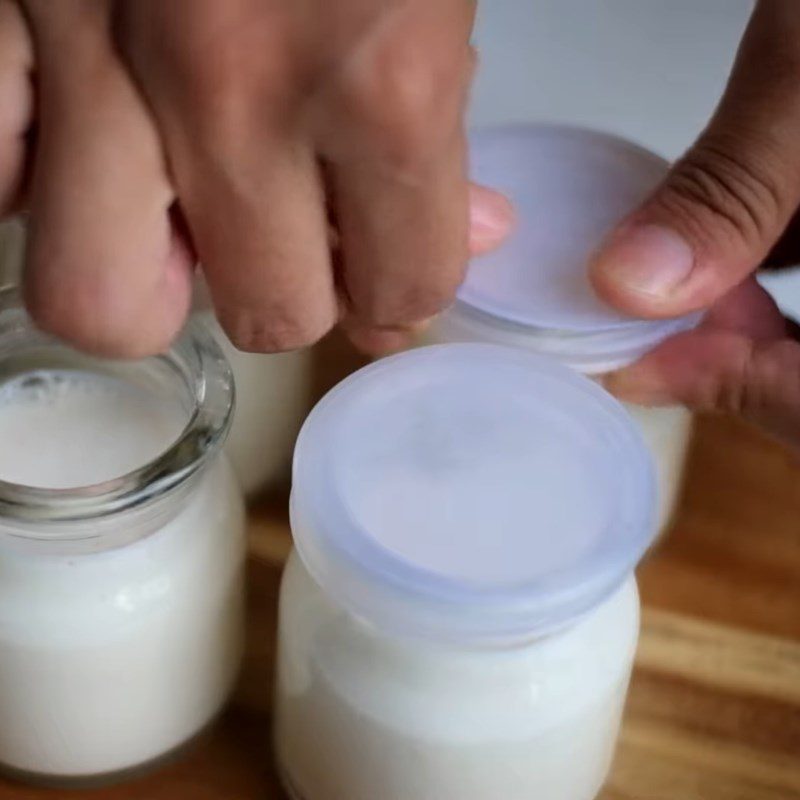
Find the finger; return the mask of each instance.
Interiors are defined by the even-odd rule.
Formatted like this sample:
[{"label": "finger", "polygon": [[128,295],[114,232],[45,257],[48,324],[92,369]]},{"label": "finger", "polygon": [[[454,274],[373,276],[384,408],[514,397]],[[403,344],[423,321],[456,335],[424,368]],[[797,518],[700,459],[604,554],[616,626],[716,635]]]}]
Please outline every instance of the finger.
[{"label": "finger", "polygon": [[[325,196],[315,153],[301,132],[293,77],[286,73],[291,35],[276,19],[273,4],[241,3],[220,4],[212,0],[165,3],[144,1],[126,5],[122,29],[125,48],[162,129],[178,194],[209,287],[217,315],[233,344],[244,351],[267,352],[290,350],[315,342],[335,324],[337,316],[336,296],[328,244]],[[209,46],[216,58],[208,59]]]},{"label": "finger", "polygon": [[[280,352],[313,344],[330,330],[337,320],[336,299],[328,249],[324,196],[313,153],[309,149],[299,153],[289,141],[267,143],[254,137],[248,149],[253,157],[218,154],[222,171],[210,167],[204,155],[185,150],[173,138],[177,184],[219,320],[233,343],[239,350],[255,352]],[[251,184],[244,192],[243,183]]]},{"label": "finger", "polygon": [[771,341],[784,337],[787,331],[787,321],[783,316],[773,296],[759,284],[755,277],[751,277],[733,289],[723,298],[717,302],[705,316],[701,327],[706,329],[727,330],[745,335],[750,339],[757,342]]},{"label": "finger", "polygon": [[30,75],[33,64],[33,49],[26,25],[16,3],[11,0],[0,0],[0,215],[19,209],[24,180],[26,148],[25,136],[32,122],[33,110],[33,89]]},{"label": "finger", "polygon": [[[794,340],[784,339],[755,344],[745,336],[733,332],[704,330],[675,341],[645,366],[639,366],[621,382],[613,382],[609,388],[634,402],[641,402],[641,398],[657,398],[657,404],[665,404],[669,399],[699,410],[732,412],[754,422],[784,441],[800,447],[800,344]],[[632,393],[625,390],[635,380],[637,387]]]},{"label": "finger", "polygon": [[56,3],[28,2],[40,72],[41,126],[30,201],[31,227],[25,282],[27,304],[40,326],[90,352],[111,356],[136,357],[162,352],[182,326],[190,304],[190,265],[186,251],[170,230],[169,209],[173,199],[157,135],[144,107],[111,46],[108,3],[66,0]]},{"label": "finger", "polygon": [[624,399],[646,405],[684,403],[699,407],[709,406],[704,400],[709,386],[714,386],[718,377],[714,363],[708,361],[709,343],[739,341],[767,343],[787,337],[787,324],[771,296],[753,279],[749,279],[716,304],[696,329],[676,335],[654,349],[634,364],[603,377],[603,384],[614,394]]},{"label": "finger", "polygon": [[473,55],[468,45],[472,19],[470,4],[459,2],[397,4],[372,27],[337,74],[326,100],[334,115],[327,129],[322,130],[320,147],[327,162],[333,187],[334,207],[343,249],[343,280],[352,322],[366,328],[393,329],[423,321],[449,304],[463,276],[468,254],[468,188],[462,124],[466,94],[471,75]]},{"label": "finger", "polygon": [[469,251],[471,256],[484,254],[500,246],[512,231],[515,223],[515,214],[512,204],[504,195],[489,188],[472,183],[469,187]]},{"label": "finger", "polygon": [[[515,222],[513,207],[510,202],[504,195],[479,185],[471,184],[469,188],[470,204],[470,214],[469,247],[471,256],[479,255],[498,247],[512,230]],[[348,319],[345,324],[349,338],[358,349],[372,355],[383,355],[405,349],[423,334],[433,320],[426,320],[407,326],[402,326],[392,329],[368,327],[363,327]]]},{"label": "finger", "polygon": [[683,404],[700,411],[724,411],[737,413],[759,424],[776,435],[800,445],[800,346],[792,328],[782,317],[771,298],[753,281],[749,281],[722,300],[698,329],[673,337],[635,364],[604,378],[604,386],[622,399],[645,405]]},{"label": "finger", "polygon": [[726,93],[706,131],[674,168],[654,195],[616,229],[590,265],[593,281],[599,293],[616,306],[633,314],[658,317],[674,316],[710,306],[760,264],[780,236],[800,201],[800,93],[797,89],[797,67],[800,62],[800,5],[792,0],[770,0],[758,4],[743,41]]}]

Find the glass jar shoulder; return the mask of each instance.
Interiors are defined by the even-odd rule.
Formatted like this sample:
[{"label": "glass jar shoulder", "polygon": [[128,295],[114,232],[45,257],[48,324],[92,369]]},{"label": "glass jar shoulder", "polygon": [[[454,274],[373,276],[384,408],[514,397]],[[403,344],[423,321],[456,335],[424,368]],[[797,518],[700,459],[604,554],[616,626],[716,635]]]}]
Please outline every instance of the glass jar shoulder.
[{"label": "glass jar shoulder", "polygon": [[459,731],[478,731],[489,722],[509,728],[538,726],[544,728],[584,712],[586,708],[619,691],[627,682],[638,637],[639,601],[633,576],[598,608],[568,628],[546,637],[502,647],[459,646],[395,639],[350,616],[327,599],[294,554],[286,570],[281,594],[280,691],[299,697],[319,691],[332,692],[349,705],[388,724],[414,729],[422,725],[430,735],[436,727],[448,728],[438,733],[448,737]]}]

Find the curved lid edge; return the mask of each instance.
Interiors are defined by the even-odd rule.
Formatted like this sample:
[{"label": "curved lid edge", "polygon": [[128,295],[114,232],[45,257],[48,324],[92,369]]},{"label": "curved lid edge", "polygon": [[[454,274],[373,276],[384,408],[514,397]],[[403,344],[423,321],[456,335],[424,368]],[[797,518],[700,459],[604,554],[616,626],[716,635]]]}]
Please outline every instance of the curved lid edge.
[{"label": "curved lid edge", "polygon": [[[519,349],[485,344],[455,344],[421,348],[381,360],[353,374],[326,396],[313,410],[301,432],[296,448],[290,514],[295,545],[305,566],[324,590],[351,612],[382,629],[409,636],[453,640],[503,640],[543,633],[569,623],[600,602],[630,573],[653,539],[656,524],[654,471],[651,459],[638,431],[624,408],[598,385],[551,360]],[[349,396],[368,390],[369,384],[392,380],[392,372],[403,367],[435,368],[446,359],[463,359],[486,363],[500,359],[509,360],[560,382],[584,398],[587,409],[593,409],[603,421],[604,435],[620,449],[619,469],[625,472],[629,504],[625,516],[609,523],[628,532],[618,538],[622,545],[593,555],[591,564],[556,573],[533,585],[489,588],[449,579],[414,566],[377,545],[339,496],[330,470],[337,467],[325,456],[332,441],[328,433],[340,424],[339,408],[348,406]]]}]

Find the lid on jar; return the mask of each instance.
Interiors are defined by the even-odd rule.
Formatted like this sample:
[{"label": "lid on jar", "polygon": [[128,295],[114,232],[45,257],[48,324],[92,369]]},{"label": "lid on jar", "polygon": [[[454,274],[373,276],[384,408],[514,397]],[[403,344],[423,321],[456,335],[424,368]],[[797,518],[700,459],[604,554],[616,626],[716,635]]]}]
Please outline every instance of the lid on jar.
[{"label": "lid on jar", "polygon": [[662,158],[632,143],[600,132],[562,126],[519,124],[476,130],[470,140],[472,178],[507,194],[515,206],[518,224],[510,237],[498,250],[474,259],[458,295],[457,310],[476,314],[475,326],[492,322],[507,327],[508,338],[533,337],[527,341],[533,349],[548,353],[584,372],[607,371],[632,362],[668,336],[697,324],[697,315],[668,320],[643,320],[624,315],[600,299],[588,281],[587,260],[616,223],[650,194],[666,173],[668,165]]},{"label": "lid on jar", "polygon": [[416,349],[378,362],[347,378],[318,404],[303,427],[295,452],[291,514],[296,547],[304,563],[320,585],[342,605],[380,629],[408,635],[457,640],[503,640],[553,630],[589,611],[621,584],[650,544],[655,530],[655,488],[650,458],[637,430],[622,406],[595,383],[550,359],[521,349],[484,344],[450,344]]}]

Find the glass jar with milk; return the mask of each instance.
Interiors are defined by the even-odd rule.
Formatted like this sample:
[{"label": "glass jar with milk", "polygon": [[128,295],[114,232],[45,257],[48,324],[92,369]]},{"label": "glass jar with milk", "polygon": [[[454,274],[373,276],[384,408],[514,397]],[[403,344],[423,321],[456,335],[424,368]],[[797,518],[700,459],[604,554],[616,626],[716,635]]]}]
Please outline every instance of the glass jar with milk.
[{"label": "glass jar with milk", "polygon": [[233,404],[232,376],[221,352],[202,327],[190,326],[167,355],[136,362],[108,362],[81,355],[35,330],[14,291],[0,291],[0,689],[0,769],[26,780],[60,784],[82,783],[117,778],[159,760],[184,745],[213,720],[232,691],[242,651],[244,532],[243,502],[230,469],[220,454]]},{"label": "glass jar with milk", "polygon": [[[666,338],[696,325],[698,316],[661,320],[632,319],[612,309],[596,297],[587,278],[587,260],[609,229],[648,195],[668,171],[665,160],[627,141],[593,131],[561,126],[521,124],[478,130],[470,137],[471,174],[476,180],[506,193],[517,210],[517,228],[499,250],[473,260],[454,305],[434,321],[424,337],[426,343],[481,341],[521,347],[550,356],[583,373],[595,376],[629,365]],[[660,530],[667,528],[678,500],[692,426],[691,411],[679,406],[647,407],[625,404],[640,427],[654,458],[658,476]]]},{"label": "glass jar with milk", "polygon": [[416,349],[375,363],[347,379],[318,404],[301,431],[295,455],[291,518],[296,550],[287,566],[281,590],[275,746],[279,767],[291,796],[300,800],[531,800],[592,800],[604,782],[613,754],[638,635],[639,607],[633,570],[656,530],[654,471],[640,434],[623,407],[595,383],[552,360],[520,349],[484,344],[450,344]]},{"label": "glass jar with milk", "polygon": [[[235,379],[237,398],[235,413],[225,445],[226,454],[247,496],[254,497],[263,492],[288,485],[293,445],[301,425],[312,404],[313,354],[310,348],[284,353],[258,354],[239,351],[230,341],[216,319],[206,285],[202,279],[198,279],[195,289],[194,312],[196,318],[204,324],[220,346],[229,363]],[[25,228],[20,218],[0,223],[0,286],[18,284],[24,258]]]}]

